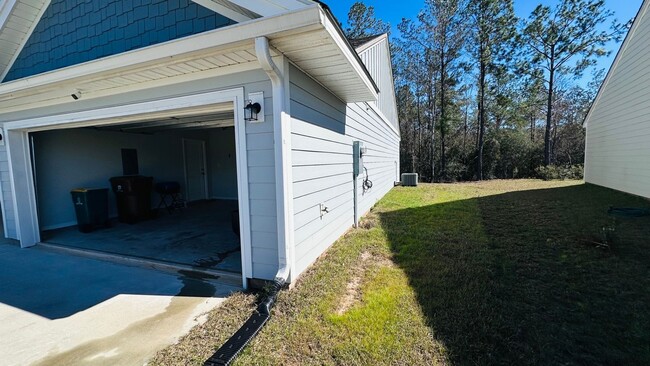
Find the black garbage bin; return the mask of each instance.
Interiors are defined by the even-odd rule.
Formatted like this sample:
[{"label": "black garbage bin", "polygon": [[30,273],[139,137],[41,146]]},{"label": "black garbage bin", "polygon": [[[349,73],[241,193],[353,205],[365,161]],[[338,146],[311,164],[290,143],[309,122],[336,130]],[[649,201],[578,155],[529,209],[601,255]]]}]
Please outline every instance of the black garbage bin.
[{"label": "black garbage bin", "polygon": [[112,189],[116,197],[119,221],[122,222],[132,224],[151,218],[151,198],[153,178],[137,175],[131,176],[122,176],[110,178]]},{"label": "black garbage bin", "polygon": [[86,233],[90,232],[101,226],[108,226],[108,189],[104,188],[95,189],[91,188],[79,188],[71,190],[71,194],[76,214],[79,231]]}]

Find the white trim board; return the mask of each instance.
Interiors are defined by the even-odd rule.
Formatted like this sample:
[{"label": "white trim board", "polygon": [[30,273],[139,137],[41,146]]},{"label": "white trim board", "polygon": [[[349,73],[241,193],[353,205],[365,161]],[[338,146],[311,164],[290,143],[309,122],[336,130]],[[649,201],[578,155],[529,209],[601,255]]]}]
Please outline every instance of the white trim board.
[{"label": "white trim board", "polygon": [[[155,114],[163,112],[186,111],[190,108],[198,108],[230,102],[234,110],[236,151],[240,222],[240,229],[242,264],[242,285],[246,287],[247,278],[252,278],[252,249],[250,225],[250,207],[248,181],[248,170],[245,123],[243,112],[245,104],[244,87],[198,94],[96,109],[91,111],[76,112],[33,119],[7,122],[4,125],[9,166],[9,170],[18,237],[22,247],[30,247],[40,242],[40,228],[38,222],[34,181],[32,175],[32,165],[29,148],[29,132],[57,129],[116,124],[128,117],[145,116],[149,113]],[[17,187],[24,188],[19,191]]]}]

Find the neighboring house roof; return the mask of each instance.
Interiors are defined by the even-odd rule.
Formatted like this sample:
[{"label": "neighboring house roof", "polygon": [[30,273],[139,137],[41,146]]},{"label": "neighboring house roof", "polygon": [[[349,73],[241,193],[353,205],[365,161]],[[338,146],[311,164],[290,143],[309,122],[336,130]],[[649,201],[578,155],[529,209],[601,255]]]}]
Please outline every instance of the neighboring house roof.
[{"label": "neighboring house roof", "polygon": [[350,44],[356,49],[360,48],[360,47],[370,43],[375,40],[377,40],[385,36],[385,32],[384,34],[381,34],[373,35],[365,37],[353,39],[349,39]]},{"label": "neighboring house roof", "polygon": [[609,83],[614,72],[617,68],[625,52],[629,46],[632,39],[636,33],[640,25],[644,15],[650,8],[650,0],[644,0],[635,18],[633,23],[620,48],[607,74],[605,79],[601,85],[597,94],[584,120],[583,125],[586,128],[596,106],[602,97],[604,91]]}]

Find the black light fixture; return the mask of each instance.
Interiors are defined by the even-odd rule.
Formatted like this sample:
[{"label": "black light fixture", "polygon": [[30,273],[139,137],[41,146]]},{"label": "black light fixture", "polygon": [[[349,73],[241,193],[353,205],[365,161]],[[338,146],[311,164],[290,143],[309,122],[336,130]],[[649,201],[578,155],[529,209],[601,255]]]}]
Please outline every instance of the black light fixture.
[{"label": "black light fixture", "polygon": [[259,114],[261,110],[261,106],[258,102],[253,103],[253,101],[249,99],[248,103],[244,109],[245,115],[245,120],[248,121],[257,121],[258,119],[258,114]]}]

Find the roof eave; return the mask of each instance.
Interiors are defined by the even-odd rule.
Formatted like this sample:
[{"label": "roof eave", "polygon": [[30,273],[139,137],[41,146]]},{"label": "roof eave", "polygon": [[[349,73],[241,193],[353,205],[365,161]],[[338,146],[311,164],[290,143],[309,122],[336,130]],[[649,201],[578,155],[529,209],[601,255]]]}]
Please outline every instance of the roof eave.
[{"label": "roof eave", "polygon": [[366,71],[357,55],[337,32],[332,23],[319,6],[315,4],[303,9],[271,17],[265,17],[260,19],[215,30],[115,55],[9,82],[0,84],[0,100],[28,95],[33,98],[35,94],[49,92],[64,85],[70,86],[75,83],[103,77],[107,75],[118,75],[123,71],[141,68],[179,58],[205,53],[239,44],[251,42],[255,37],[266,36],[272,40],[277,37],[284,37],[288,35],[299,37],[302,32],[324,31],[338,48],[342,57],[347,61],[347,69],[350,73],[354,70],[356,83],[359,87],[358,95],[337,96],[346,102],[368,100],[376,100],[377,94],[376,86]]}]

